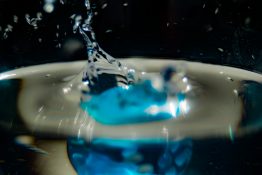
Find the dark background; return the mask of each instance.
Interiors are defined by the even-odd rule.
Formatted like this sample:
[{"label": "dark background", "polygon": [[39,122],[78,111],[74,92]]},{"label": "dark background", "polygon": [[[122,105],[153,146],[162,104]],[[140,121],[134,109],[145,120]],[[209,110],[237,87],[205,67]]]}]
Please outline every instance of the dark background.
[{"label": "dark background", "polygon": [[[262,22],[261,18],[262,14],[262,2],[258,0],[157,0],[93,0],[96,4],[96,12],[99,14],[94,17],[93,27],[96,33],[97,39],[102,48],[115,57],[130,57],[134,56],[157,57],[162,57],[195,61],[239,67],[250,70],[262,71]],[[46,0],[0,0],[0,71],[28,65],[62,61],[70,61],[86,59],[86,52],[80,35],[72,33],[72,19],[69,17],[74,14],[85,16],[84,0],[63,0],[64,4],[57,0],[54,3],[55,10],[51,13],[47,13],[43,9]],[[42,20],[38,21],[36,29],[26,21],[25,16],[27,13],[31,18],[36,17],[37,12],[42,12]],[[8,25],[12,26],[12,32],[5,32]],[[17,16],[18,22],[15,22],[14,15]],[[4,38],[5,33],[9,36]],[[102,8],[106,2],[107,6]]]}]

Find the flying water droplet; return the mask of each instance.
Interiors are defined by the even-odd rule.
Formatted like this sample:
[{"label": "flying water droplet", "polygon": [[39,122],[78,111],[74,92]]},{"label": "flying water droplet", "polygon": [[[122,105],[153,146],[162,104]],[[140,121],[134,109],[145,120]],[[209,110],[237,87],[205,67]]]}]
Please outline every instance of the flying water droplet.
[{"label": "flying water droplet", "polygon": [[245,25],[249,25],[251,21],[251,19],[252,18],[249,17],[245,18],[245,22],[244,20]]},{"label": "flying water droplet", "polygon": [[52,13],[53,12],[55,7],[54,6],[55,0],[45,0],[43,8],[44,11],[48,13]]},{"label": "flying water droplet", "polygon": [[43,10],[48,13],[52,13],[54,9],[54,5],[51,3],[47,3],[43,6]]},{"label": "flying water droplet", "polygon": [[18,23],[18,16],[14,15],[13,18],[14,23]]},{"label": "flying water droplet", "polygon": [[35,28],[33,29],[38,29],[38,24],[42,19],[42,14],[43,13],[39,12],[37,13],[35,19],[34,17],[30,17],[30,15],[29,14],[25,14],[25,18],[27,23],[32,26]]},{"label": "flying water droplet", "polygon": [[108,29],[104,32],[107,33],[111,33],[113,31],[110,29]]},{"label": "flying water droplet", "polygon": [[217,14],[218,14],[219,10],[219,8],[216,8],[214,13]]},{"label": "flying water droplet", "polygon": [[13,30],[13,26],[9,24],[8,24],[4,30],[3,37],[3,39],[7,39],[8,38],[8,34],[12,32]]},{"label": "flying water droplet", "polygon": [[105,3],[100,7],[103,9],[105,9],[108,5],[109,4]]},{"label": "flying water droplet", "polygon": [[221,52],[224,52],[224,49],[220,48],[217,49]]}]

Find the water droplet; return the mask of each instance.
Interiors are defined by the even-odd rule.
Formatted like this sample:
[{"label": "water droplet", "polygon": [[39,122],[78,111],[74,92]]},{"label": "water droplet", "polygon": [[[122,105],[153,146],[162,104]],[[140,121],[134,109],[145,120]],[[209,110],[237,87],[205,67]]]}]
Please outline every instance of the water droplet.
[{"label": "water droplet", "polygon": [[64,0],[60,0],[60,3],[64,5]]},{"label": "water droplet", "polygon": [[3,37],[3,39],[7,39],[8,37],[8,33],[12,32],[13,30],[13,26],[9,24],[8,24],[4,30]]},{"label": "water droplet", "polygon": [[244,25],[249,25],[251,21],[251,18],[249,17],[247,17],[244,22],[246,24]]},{"label": "water droplet", "polygon": [[77,14],[74,14],[69,17],[72,19],[74,19],[76,15]]},{"label": "water droplet", "polygon": [[54,9],[54,5],[51,3],[46,3],[43,8],[44,11],[48,13],[52,13]]},{"label": "water droplet", "polygon": [[206,4],[203,4],[203,8],[207,7],[206,6]]},{"label": "water droplet", "polygon": [[36,16],[37,18],[37,19],[41,20],[42,18],[42,13],[41,12],[37,12]]},{"label": "water droplet", "polygon": [[60,29],[60,25],[57,25],[56,28],[59,29]]},{"label": "water droplet", "polygon": [[6,30],[7,31],[12,32],[13,28],[13,26],[9,24],[8,23]]},{"label": "water droplet", "polygon": [[13,18],[14,23],[17,23],[18,21],[18,16],[14,15]]},{"label": "water droplet", "polygon": [[113,31],[110,29],[108,29],[104,32],[107,33],[111,33]]},{"label": "water droplet", "polygon": [[59,43],[55,46],[58,48],[61,48],[61,43]]},{"label": "water droplet", "polygon": [[210,25],[206,25],[205,27],[207,32],[211,32],[213,29],[214,28]]},{"label": "water droplet", "polygon": [[220,48],[216,48],[221,52],[224,52],[224,49]]},{"label": "water droplet", "polygon": [[219,8],[216,8],[214,13],[217,14],[218,14],[219,10]]},{"label": "water droplet", "polygon": [[128,5],[127,1],[126,3],[123,3],[123,6],[127,7]]},{"label": "water droplet", "polygon": [[104,3],[101,8],[104,9],[109,5],[106,3]]},{"label": "water droplet", "polygon": [[43,42],[42,41],[42,38],[38,38],[39,43]]},{"label": "water droplet", "polygon": [[39,20],[40,22],[42,19],[42,14],[43,13],[39,12],[36,14],[36,18],[31,18],[29,14],[25,14],[25,16],[26,22],[30,25],[34,27],[34,29],[37,29],[38,27]]}]

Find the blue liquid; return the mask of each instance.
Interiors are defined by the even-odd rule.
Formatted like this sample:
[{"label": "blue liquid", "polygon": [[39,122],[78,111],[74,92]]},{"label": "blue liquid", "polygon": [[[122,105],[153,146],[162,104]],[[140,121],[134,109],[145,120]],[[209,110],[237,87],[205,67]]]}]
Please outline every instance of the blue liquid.
[{"label": "blue liquid", "polygon": [[[154,139],[140,140],[116,140],[108,138],[97,138],[88,143],[81,139],[75,139],[73,138],[68,140],[68,150],[71,162],[79,175],[95,175],[99,174],[126,175],[153,175],[157,174],[174,175],[179,175],[183,173],[191,158],[192,152],[192,142],[189,138],[179,141],[174,141]],[[155,121],[171,119],[180,115],[180,109],[179,105],[185,98],[185,94],[179,92],[171,99],[177,102],[172,111],[176,111],[175,117],[168,109],[164,107],[168,105],[168,92],[155,89],[152,85],[151,81],[147,80],[144,82],[124,87],[119,86],[106,90],[100,94],[93,94],[89,100],[81,102],[81,108],[87,112],[90,117],[94,118],[97,122],[108,125],[116,125],[136,123],[154,122]],[[159,109],[166,109],[152,112],[148,109],[153,106]]]},{"label": "blue liquid", "polygon": [[191,158],[192,152],[192,141],[189,139],[185,139],[180,141],[172,142],[148,140],[133,141],[129,140],[94,139],[91,143],[86,143],[85,140],[72,138],[68,140],[68,150],[70,159],[78,174],[79,175],[99,175],[103,174],[116,175],[154,175],[158,174],[173,175],[182,175]]},{"label": "blue liquid", "polygon": [[161,108],[167,104],[167,93],[163,91],[159,91],[155,89],[152,85],[150,81],[146,81],[142,83],[129,86],[127,89],[122,87],[117,87],[107,90],[102,93],[98,95],[93,95],[90,100],[86,102],[84,100],[81,104],[82,109],[88,112],[89,116],[93,118],[100,123],[113,125],[119,124],[123,124],[138,123],[171,119],[172,117],[179,116],[180,112],[179,104],[185,99],[185,94],[179,93],[175,96],[178,102],[176,106],[174,106],[176,113],[176,115],[171,114],[169,110],[158,111],[155,113],[150,113],[149,108],[153,106]]}]

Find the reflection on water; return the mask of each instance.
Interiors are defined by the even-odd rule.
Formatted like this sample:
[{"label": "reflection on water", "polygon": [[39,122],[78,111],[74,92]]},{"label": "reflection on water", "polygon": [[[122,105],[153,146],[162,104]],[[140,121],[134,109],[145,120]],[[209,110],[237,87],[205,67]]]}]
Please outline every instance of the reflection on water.
[{"label": "reflection on water", "polygon": [[[260,129],[261,111],[259,107],[261,103],[261,75],[254,73],[227,67],[207,65],[198,63],[186,63],[188,79],[182,79],[182,83],[189,81],[196,93],[186,93],[186,98],[191,109],[186,113],[179,115],[182,117],[167,118],[163,120],[141,123],[110,125],[106,123],[102,124],[95,118],[91,118],[88,113],[79,107],[82,87],[80,69],[85,65],[81,62],[77,62],[24,68],[1,74],[1,130],[4,134],[0,137],[6,145],[1,145],[1,169],[2,173],[39,174],[74,174],[74,170],[69,161],[69,157],[77,172],[81,174],[89,170],[93,172],[99,171],[94,167],[83,171],[82,167],[91,165],[75,163],[83,159],[86,162],[95,160],[108,171],[121,171],[127,167],[137,172],[144,173],[160,173],[165,170],[175,172],[184,172],[184,174],[245,174],[249,173],[260,174],[261,152],[259,139],[261,135]],[[167,65],[178,65],[182,62],[150,60],[151,65],[147,65],[147,60],[126,60],[124,63],[138,70],[143,70],[148,73],[144,77],[157,77],[159,70]],[[103,104],[107,102],[113,107],[110,98],[104,98]],[[163,162],[164,170],[159,162]],[[172,149],[178,150],[172,154]],[[68,143],[64,140],[71,138]],[[108,112],[113,114],[114,110]]]}]

